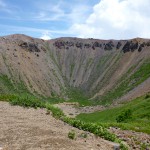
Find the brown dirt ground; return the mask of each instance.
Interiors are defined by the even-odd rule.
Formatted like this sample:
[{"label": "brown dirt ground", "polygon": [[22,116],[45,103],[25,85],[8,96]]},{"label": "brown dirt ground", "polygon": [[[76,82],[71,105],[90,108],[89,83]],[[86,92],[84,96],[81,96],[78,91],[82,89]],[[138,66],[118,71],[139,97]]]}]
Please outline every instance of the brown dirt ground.
[{"label": "brown dirt ground", "polygon": [[75,117],[81,113],[91,113],[97,111],[101,111],[105,109],[105,107],[100,105],[95,106],[91,106],[79,107],[79,104],[78,103],[66,102],[62,102],[64,103],[59,103],[54,105],[59,108],[63,111],[66,116],[73,118]]},{"label": "brown dirt ground", "polygon": [[[5,150],[110,150],[114,148],[112,148],[113,143],[104,140],[100,138],[94,136],[93,134],[87,133],[88,134],[87,138],[80,137],[81,133],[85,132],[80,130],[79,130],[70,126],[59,120],[57,120],[50,115],[46,115],[46,110],[44,109],[35,109],[29,108],[31,109],[24,108],[17,106],[11,106],[9,103],[5,102],[0,102],[0,149]],[[68,138],[68,132],[72,130],[75,130],[76,134],[76,140],[72,140]]]}]

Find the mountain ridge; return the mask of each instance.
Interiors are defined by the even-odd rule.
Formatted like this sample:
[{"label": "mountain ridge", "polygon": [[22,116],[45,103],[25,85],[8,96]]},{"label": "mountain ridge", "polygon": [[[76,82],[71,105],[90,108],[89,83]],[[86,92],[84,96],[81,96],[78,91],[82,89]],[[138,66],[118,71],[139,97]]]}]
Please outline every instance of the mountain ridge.
[{"label": "mountain ridge", "polygon": [[0,36],[1,38],[5,37],[3,38],[13,37],[22,36],[30,38],[38,39],[46,41],[58,39],[67,38],[83,39],[85,40],[89,39],[94,40],[98,40],[107,41],[112,40],[119,41],[134,40],[134,39],[141,40],[149,40],[149,38],[136,37],[132,38],[117,39],[112,39],[114,38],[110,39],[112,38],[108,39],[104,39],[94,38],[89,38],[75,37],[70,36],[66,37],[67,36],[63,37],[59,37],[53,38],[46,40],[41,38],[35,37],[33,37],[29,35],[17,33],[13,33],[15,34],[2,35]]},{"label": "mountain ridge", "polygon": [[[0,70],[1,80],[0,85],[1,93],[5,93],[10,92],[9,88],[3,81],[2,77],[4,74],[16,89],[17,85],[18,84],[22,83],[25,88],[32,93],[46,97],[60,97],[66,99],[76,99],[70,93],[78,91],[82,92],[81,100],[85,97],[97,103],[111,103],[115,100],[119,99],[136,88],[150,77],[149,71],[145,72],[143,76],[141,71],[142,67],[149,68],[150,52],[150,40],[148,39],[136,38],[128,40],[111,40],[87,39],[65,37],[48,40],[44,40],[19,34],[0,37]],[[150,87],[147,83],[143,88],[147,91],[149,91]],[[119,86],[123,87],[124,84],[126,87],[120,91],[118,91]],[[130,97],[136,97],[137,94],[134,94]],[[144,95],[144,90],[140,93]],[[111,98],[107,95],[113,95]],[[136,78],[133,77],[138,74]],[[124,99],[128,99],[128,97]]]}]

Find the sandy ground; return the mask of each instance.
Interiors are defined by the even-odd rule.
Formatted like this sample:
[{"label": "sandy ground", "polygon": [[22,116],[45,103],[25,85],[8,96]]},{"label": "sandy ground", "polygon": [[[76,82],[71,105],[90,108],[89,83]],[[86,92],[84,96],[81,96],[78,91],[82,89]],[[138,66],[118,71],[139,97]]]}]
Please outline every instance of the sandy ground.
[{"label": "sandy ground", "polygon": [[105,107],[100,105],[95,106],[91,106],[79,107],[79,104],[77,103],[63,102],[64,103],[59,103],[54,105],[59,108],[63,111],[66,116],[73,118],[82,113],[93,113],[91,112],[101,111],[105,109]]},{"label": "sandy ground", "polygon": [[117,103],[115,103],[111,105],[108,107],[103,106],[101,105],[93,106],[89,106],[79,107],[79,104],[75,102],[76,103],[70,102],[62,102],[64,103],[59,103],[54,105],[59,108],[63,111],[65,115],[69,117],[74,118],[78,115],[82,113],[88,113],[86,114],[91,113],[98,111],[103,111],[103,110],[116,107],[121,106],[121,104]]},{"label": "sandy ground", "polygon": [[[109,150],[113,149],[113,143],[104,140],[100,138],[96,137],[92,134],[88,133],[88,134],[87,138],[80,137],[81,133],[83,133],[84,132],[70,126],[59,120],[57,120],[50,115],[46,115],[46,110],[44,109],[31,109],[24,108],[17,106],[11,106],[9,103],[5,102],[0,102],[0,149],[5,150]],[[72,130],[72,129],[75,130],[77,137],[76,135],[76,140],[72,140],[68,138],[68,132]]]}]

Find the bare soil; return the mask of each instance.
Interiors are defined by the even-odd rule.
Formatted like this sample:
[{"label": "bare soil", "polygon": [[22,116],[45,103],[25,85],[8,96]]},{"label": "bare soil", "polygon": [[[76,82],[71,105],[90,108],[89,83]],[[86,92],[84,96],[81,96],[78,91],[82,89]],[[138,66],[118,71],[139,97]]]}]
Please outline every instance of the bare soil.
[{"label": "bare soil", "polygon": [[91,113],[98,111],[101,111],[111,108],[117,107],[122,105],[122,104],[117,102],[115,103],[114,103],[108,107],[107,105],[107,107],[100,105],[93,106],[89,106],[79,107],[79,103],[75,102],[62,102],[64,103],[59,103],[54,105],[59,108],[63,111],[65,115],[69,117],[74,118],[78,115],[82,113],[88,113],[86,114]]},{"label": "bare soil", "polygon": [[81,113],[91,113],[97,111],[101,111],[105,109],[105,107],[100,105],[95,106],[91,106],[79,107],[79,104],[78,103],[65,102],[56,104],[54,105],[59,108],[63,111],[66,116],[73,118],[80,114]]},{"label": "bare soil", "polygon": [[[35,109],[29,108],[31,109],[24,108],[17,106],[11,106],[9,103],[5,102],[0,102],[0,149],[5,150],[110,150],[114,147],[113,143],[104,140],[98,137],[96,137],[92,134],[91,133],[87,133],[87,138],[84,138],[80,136],[84,131],[79,130],[70,126],[59,120],[57,120],[50,115],[46,115],[46,110],[44,109]],[[74,130],[76,133],[76,139],[72,140],[68,138],[68,134],[70,130]]]}]

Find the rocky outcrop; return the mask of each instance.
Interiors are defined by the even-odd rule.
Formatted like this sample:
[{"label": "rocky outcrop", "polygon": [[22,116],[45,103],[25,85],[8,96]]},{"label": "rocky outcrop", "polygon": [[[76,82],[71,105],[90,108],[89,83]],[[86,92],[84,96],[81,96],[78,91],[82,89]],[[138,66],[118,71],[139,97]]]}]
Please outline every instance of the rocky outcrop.
[{"label": "rocky outcrop", "polygon": [[141,43],[138,49],[139,52],[141,52],[145,45],[143,42],[142,45]]},{"label": "rocky outcrop", "polygon": [[26,42],[21,41],[18,45],[23,48],[26,49],[31,52],[40,52],[40,49],[38,48],[38,44]]},{"label": "rocky outcrop", "polygon": [[118,42],[116,48],[119,49],[120,49],[121,45],[122,46],[121,42]]},{"label": "rocky outcrop", "polygon": [[103,49],[108,50],[112,50],[114,46],[113,42],[111,41],[105,44],[105,48]]},{"label": "rocky outcrop", "polygon": [[88,41],[90,42],[89,43],[85,43],[85,41],[81,40],[81,42],[77,41],[79,42],[74,41],[70,42],[72,41],[57,40],[55,41],[53,45],[57,48],[60,49],[68,49],[72,47],[80,49],[90,49],[90,48],[94,50],[97,49],[103,49],[103,44],[104,46],[104,50],[112,50],[114,46],[113,42],[111,41],[110,40],[107,44],[107,40],[106,43],[103,43],[103,42],[99,40],[100,41],[96,41],[96,40],[92,39],[92,41],[94,40],[94,41],[95,42]]},{"label": "rocky outcrop", "polygon": [[124,54],[125,53],[130,51],[133,52],[133,51],[138,49],[138,42],[128,41],[127,41],[122,50],[123,50]]}]

